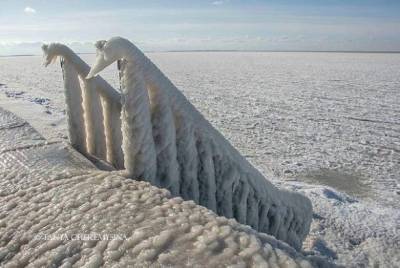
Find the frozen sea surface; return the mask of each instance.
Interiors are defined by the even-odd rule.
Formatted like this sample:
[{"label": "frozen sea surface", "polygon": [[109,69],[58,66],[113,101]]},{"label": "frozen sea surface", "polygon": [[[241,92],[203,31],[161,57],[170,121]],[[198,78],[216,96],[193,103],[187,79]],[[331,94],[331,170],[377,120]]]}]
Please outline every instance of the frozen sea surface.
[{"label": "frozen sea surface", "polygon": [[[153,53],[147,54],[203,114],[219,130],[258,168],[278,186],[302,192],[310,198],[314,212],[312,227],[302,249],[321,255],[347,267],[398,267],[400,252],[400,119],[400,54],[303,53],[240,53],[236,52],[200,53]],[[12,111],[29,122],[50,141],[66,139],[66,126],[61,68],[56,64],[46,68],[41,66],[42,57],[15,57],[11,58],[0,58],[0,106]],[[101,74],[118,89],[117,71],[110,68]],[[95,55],[83,55],[84,60],[91,64]],[[311,184],[320,184],[328,186],[316,186]]]},{"label": "frozen sea surface", "polygon": [[[373,201],[383,205],[399,206],[400,198],[400,54],[326,53],[207,52],[201,53],[178,52],[174,53],[149,53],[148,55],[206,117],[258,168],[266,175],[288,180],[298,180],[331,186],[366,201]],[[57,63],[49,68],[41,67],[41,57],[0,58],[0,105],[13,111],[29,121],[49,139],[66,138],[62,76]],[[110,68],[102,75],[118,89],[117,69]],[[94,55],[83,55],[84,59],[90,63],[94,61]]]}]

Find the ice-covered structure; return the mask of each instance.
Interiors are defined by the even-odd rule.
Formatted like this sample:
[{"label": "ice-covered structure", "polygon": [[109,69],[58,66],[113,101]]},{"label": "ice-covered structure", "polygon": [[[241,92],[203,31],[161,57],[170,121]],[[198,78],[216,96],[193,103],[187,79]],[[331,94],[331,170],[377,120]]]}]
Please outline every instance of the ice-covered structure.
[{"label": "ice-covered structure", "polygon": [[121,96],[113,87],[100,77],[88,80],[82,78],[89,73],[90,67],[70,49],[66,46],[58,43],[54,43],[49,45],[43,45],[42,48],[45,54],[45,64],[46,66],[56,59],[57,56],[62,56],[61,61],[63,72],[67,114],[69,130],[69,138],[72,146],[89,158],[94,157],[105,160],[110,163],[117,169],[124,169],[123,156],[121,144],[122,138],[120,115],[121,109]]},{"label": "ice-covered structure", "polygon": [[207,267],[299,267],[307,268],[316,267],[335,267],[322,259],[311,255],[304,255],[282,242],[268,235],[260,233],[231,219],[219,217],[211,211],[190,201],[185,201],[178,197],[172,197],[168,190],[152,186],[147,182],[137,181],[120,176],[118,172],[101,171],[69,145],[62,142],[48,142],[25,121],[0,108],[0,267],[8,268],[15,267]]},{"label": "ice-covered structure", "polygon": [[[154,185],[166,188],[174,195],[178,195],[187,200],[192,200],[228,218],[234,218],[241,223],[247,224],[259,231],[271,234],[297,248],[301,247],[302,242],[309,230],[312,213],[311,203],[307,198],[299,194],[278,189],[269,182],[207,121],[161,71],[136,47],[126,39],[117,37],[109,40],[96,42],[97,58],[92,69],[68,48],[59,44],[52,44],[43,47],[47,65],[57,56],[62,56],[71,144],[86,155],[105,160],[119,170],[124,168],[128,176],[137,179],[148,181]],[[122,92],[121,96],[97,74],[115,61],[119,61]]]}]

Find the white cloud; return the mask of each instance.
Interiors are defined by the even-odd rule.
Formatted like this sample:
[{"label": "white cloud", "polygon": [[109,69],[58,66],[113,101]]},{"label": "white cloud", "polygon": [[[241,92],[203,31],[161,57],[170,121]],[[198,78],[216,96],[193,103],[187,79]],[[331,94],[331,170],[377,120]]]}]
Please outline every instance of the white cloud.
[{"label": "white cloud", "polygon": [[28,6],[26,8],[25,6],[24,13],[29,14],[35,14],[36,12],[36,10],[35,9]]},{"label": "white cloud", "polygon": [[229,2],[229,0],[218,0],[211,3],[214,5],[218,5],[216,6],[222,5]]}]

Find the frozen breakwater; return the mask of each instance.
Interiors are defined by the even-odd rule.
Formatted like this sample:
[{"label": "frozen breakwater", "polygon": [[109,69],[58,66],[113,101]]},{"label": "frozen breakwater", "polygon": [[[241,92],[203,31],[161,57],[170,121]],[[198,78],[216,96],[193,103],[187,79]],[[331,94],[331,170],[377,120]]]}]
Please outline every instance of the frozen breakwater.
[{"label": "frozen breakwater", "polygon": [[[272,184],[241,155],[197,110],[160,70],[135,46],[127,40],[119,37],[114,37],[107,41],[97,41],[97,61],[89,71],[89,66],[69,48],[62,44],[54,43],[43,46],[44,57],[46,66],[60,55],[62,62],[69,128],[69,136],[73,147],[89,157],[93,156],[105,161],[119,169],[123,169],[129,178],[147,181],[156,186],[168,189],[175,196],[179,196],[186,200],[191,200],[210,209],[219,215],[235,219],[241,223],[249,225],[256,230],[267,233],[299,249],[308,233],[312,214],[311,202],[304,196],[297,193],[278,189]],[[117,60],[120,67],[121,95],[97,74]]]},{"label": "frozen breakwater", "polygon": [[136,181],[122,177],[116,172],[98,171],[94,165],[65,143],[49,143],[26,122],[0,108],[0,266],[5,267],[20,267],[24,266],[47,267],[129,267],[159,267],[163,266],[182,267],[216,267],[220,265],[233,265],[257,267],[299,267],[330,266],[327,262],[315,257],[305,256],[283,243],[268,235],[257,233],[249,227],[217,215],[191,201],[184,201],[180,198],[172,198],[168,191],[151,186],[149,183]]}]

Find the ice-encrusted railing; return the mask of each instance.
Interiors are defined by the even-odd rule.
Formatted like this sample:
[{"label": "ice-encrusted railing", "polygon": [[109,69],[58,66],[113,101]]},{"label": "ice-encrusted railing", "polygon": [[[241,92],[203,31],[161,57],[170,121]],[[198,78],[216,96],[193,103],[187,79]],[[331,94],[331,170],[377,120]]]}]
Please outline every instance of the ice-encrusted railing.
[{"label": "ice-encrusted railing", "polygon": [[[235,219],[260,231],[273,235],[279,239],[287,242],[296,248],[300,248],[303,240],[308,233],[311,221],[312,211],[310,200],[300,194],[278,189],[265,178],[215,129],[211,125],[170,81],[140,50],[127,40],[119,37],[96,43],[97,51],[96,62],[92,69],[69,48],[60,44],[43,45],[46,65],[58,56],[61,56],[69,127],[69,137],[72,145],[85,155],[105,160],[117,169],[125,169],[128,176],[148,181],[157,186],[169,189],[172,194],[191,200],[212,210],[220,215]],[[115,61],[119,61],[121,95],[97,74]]]},{"label": "ice-encrusted railing", "polygon": [[124,169],[124,159],[122,149],[122,136],[120,115],[121,111],[121,95],[109,84],[99,76],[89,79],[85,79],[90,70],[90,66],[88,65],[68,47],[57,43],[42,46],[45,57],[45,65],[50,64],[57,56],[61,56],[61,66],[62,68],[66,102],[66,110],[68,123],[69,139],[73,147],[86,156],[104,160],[111,164],[117,169]]}]

